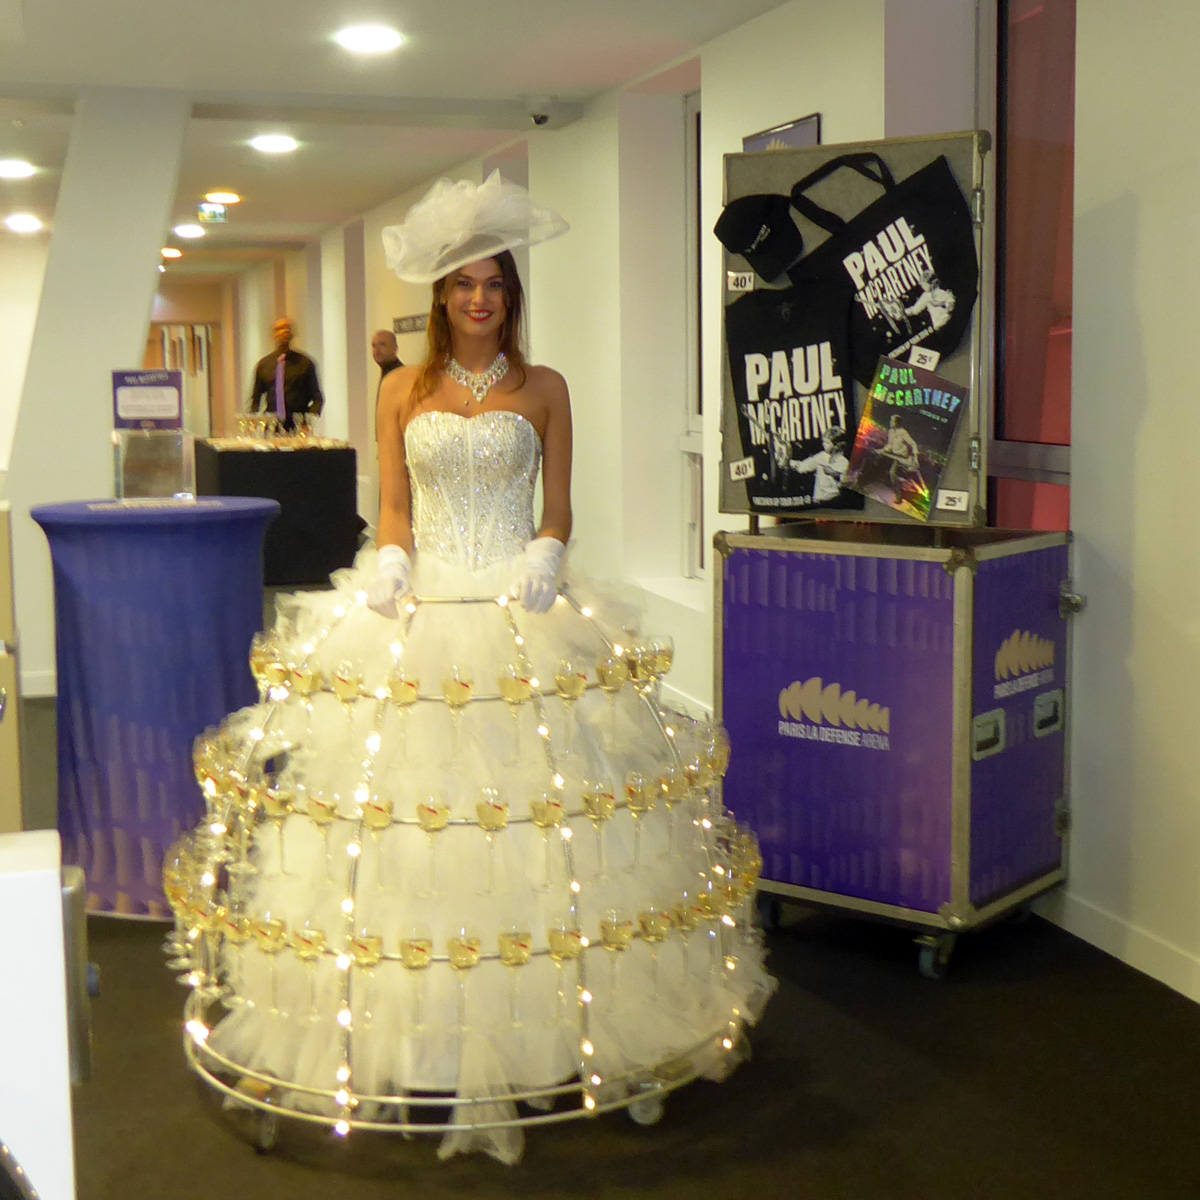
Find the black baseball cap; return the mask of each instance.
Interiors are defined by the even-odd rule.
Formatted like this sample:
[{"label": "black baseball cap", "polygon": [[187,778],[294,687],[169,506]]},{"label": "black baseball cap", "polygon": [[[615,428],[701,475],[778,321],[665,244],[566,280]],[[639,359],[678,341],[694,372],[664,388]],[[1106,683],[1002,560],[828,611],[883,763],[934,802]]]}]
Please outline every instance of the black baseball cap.
[{"label": "black baseball cap", "polygon": [[773,282],[781,276],[803,256],[804,248],[802,236],[791,215],[790,197],[778,194],[750,194],[733,200],[725,207],[714,228],[714,233],[727,250],[742,257],[760,278],[767,282]]}]

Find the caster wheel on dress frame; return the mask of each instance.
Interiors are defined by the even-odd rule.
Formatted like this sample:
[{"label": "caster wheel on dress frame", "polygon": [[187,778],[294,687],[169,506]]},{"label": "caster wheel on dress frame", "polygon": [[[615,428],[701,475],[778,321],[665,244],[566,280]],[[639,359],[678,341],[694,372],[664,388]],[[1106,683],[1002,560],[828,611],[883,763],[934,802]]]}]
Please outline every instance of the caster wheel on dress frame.
[{"label": "caster wheel on dress frame", "polygon": [[633,1122],[641,1126],[653,1126],[661,1120],[664,1112],[664,1100],[659,1096],[653,1095],[641,1098],[632,1102],[627,1108],[628,1115]]},{"label": "caster wheel on dress frame", "polygon": [[916,939],[919,949],[919,960],[918,965],[920,974],[926,978],[939,980],[945,977],[958,935],[951,933],[926,934]]},{"label": "caster wheel on dress frame", "polygon": [[254,1142],[256,1151],[261,1154],[271,1153],[277,1142],[279,1127],[279,1118],[274,1113],[260,1112],[255,1123],[254,1132]]}]

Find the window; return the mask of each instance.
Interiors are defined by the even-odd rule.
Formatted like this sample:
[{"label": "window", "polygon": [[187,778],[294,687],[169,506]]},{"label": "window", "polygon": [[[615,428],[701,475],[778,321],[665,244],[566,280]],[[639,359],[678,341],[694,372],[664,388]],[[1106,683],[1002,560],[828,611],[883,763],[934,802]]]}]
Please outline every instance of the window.
[{"label": "window", "polygon": [[703,401],[701,366],[701,340],[702,304],[700,274],[701,233],[700,222],[700,141],[701,127],[700,92],[684,95],[685,179],[686,244],[687,342],[687,393],[684,431],[680,440],[680,448],[684,456],[684,470],[682,575],[691,578],[700,577],[706,562],[703,511]]},{"label": "window", "polygon": [[1075,40],[1075,0],[999,0],[997,31],[997,288],[996,393],[993,440],[989,450],[990,510],[994,524],[1031,529],[1067,529],[1069,522],[1069,458],[1071,392],[1073,153]]}]

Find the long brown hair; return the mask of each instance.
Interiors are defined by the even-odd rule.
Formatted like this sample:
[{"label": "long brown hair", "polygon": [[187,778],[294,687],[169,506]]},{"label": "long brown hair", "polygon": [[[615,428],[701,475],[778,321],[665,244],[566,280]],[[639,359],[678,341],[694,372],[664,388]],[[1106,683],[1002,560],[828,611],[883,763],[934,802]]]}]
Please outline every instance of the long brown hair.
[{"label": "long brown hair", "polygon": [[[451,332],[445,308],[445,294],[450,281],[458,274],[456,270],[433,283],[431,306],[426,331],[426,349],[424,362],[412,393],[412,402],[417,403],[432,394],[437,385],[439,373],[445,369],[451,356]],[[506,310],[504,321],[501,327],[499,349],[507,357],[511,370],[517,371],[523,386],[528,365],[522,348],[523,291],[513,254],[506,250],[491,256],[497,264],[502,281],[502,292]]]}]

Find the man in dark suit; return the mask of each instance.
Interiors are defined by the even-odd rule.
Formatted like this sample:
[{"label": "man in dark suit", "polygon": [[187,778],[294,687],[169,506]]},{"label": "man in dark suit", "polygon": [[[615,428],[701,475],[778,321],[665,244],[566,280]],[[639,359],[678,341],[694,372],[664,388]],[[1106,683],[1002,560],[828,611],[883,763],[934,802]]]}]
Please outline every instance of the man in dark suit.
[{"label": "man in dark suit", "polygon": [[381,380],[391,371],[403,365],[397,356],[397,341],[394,333],[388,330],[378,330],[373,335],[371,342],[371,351],[373,359],[380,368],[381,372]]},{"label": "man in dark suit", "polygon": [[291,347],[293,327],[289,318],[285,317],[275,322],[272,331],[275,349],[257,362],[248,411],[257,411],[261,405],[263,411],[276,413],[286,430],[294,429],[295,413],[321,414],[324,401],[318,379],[316,365],[310,357]]}]

